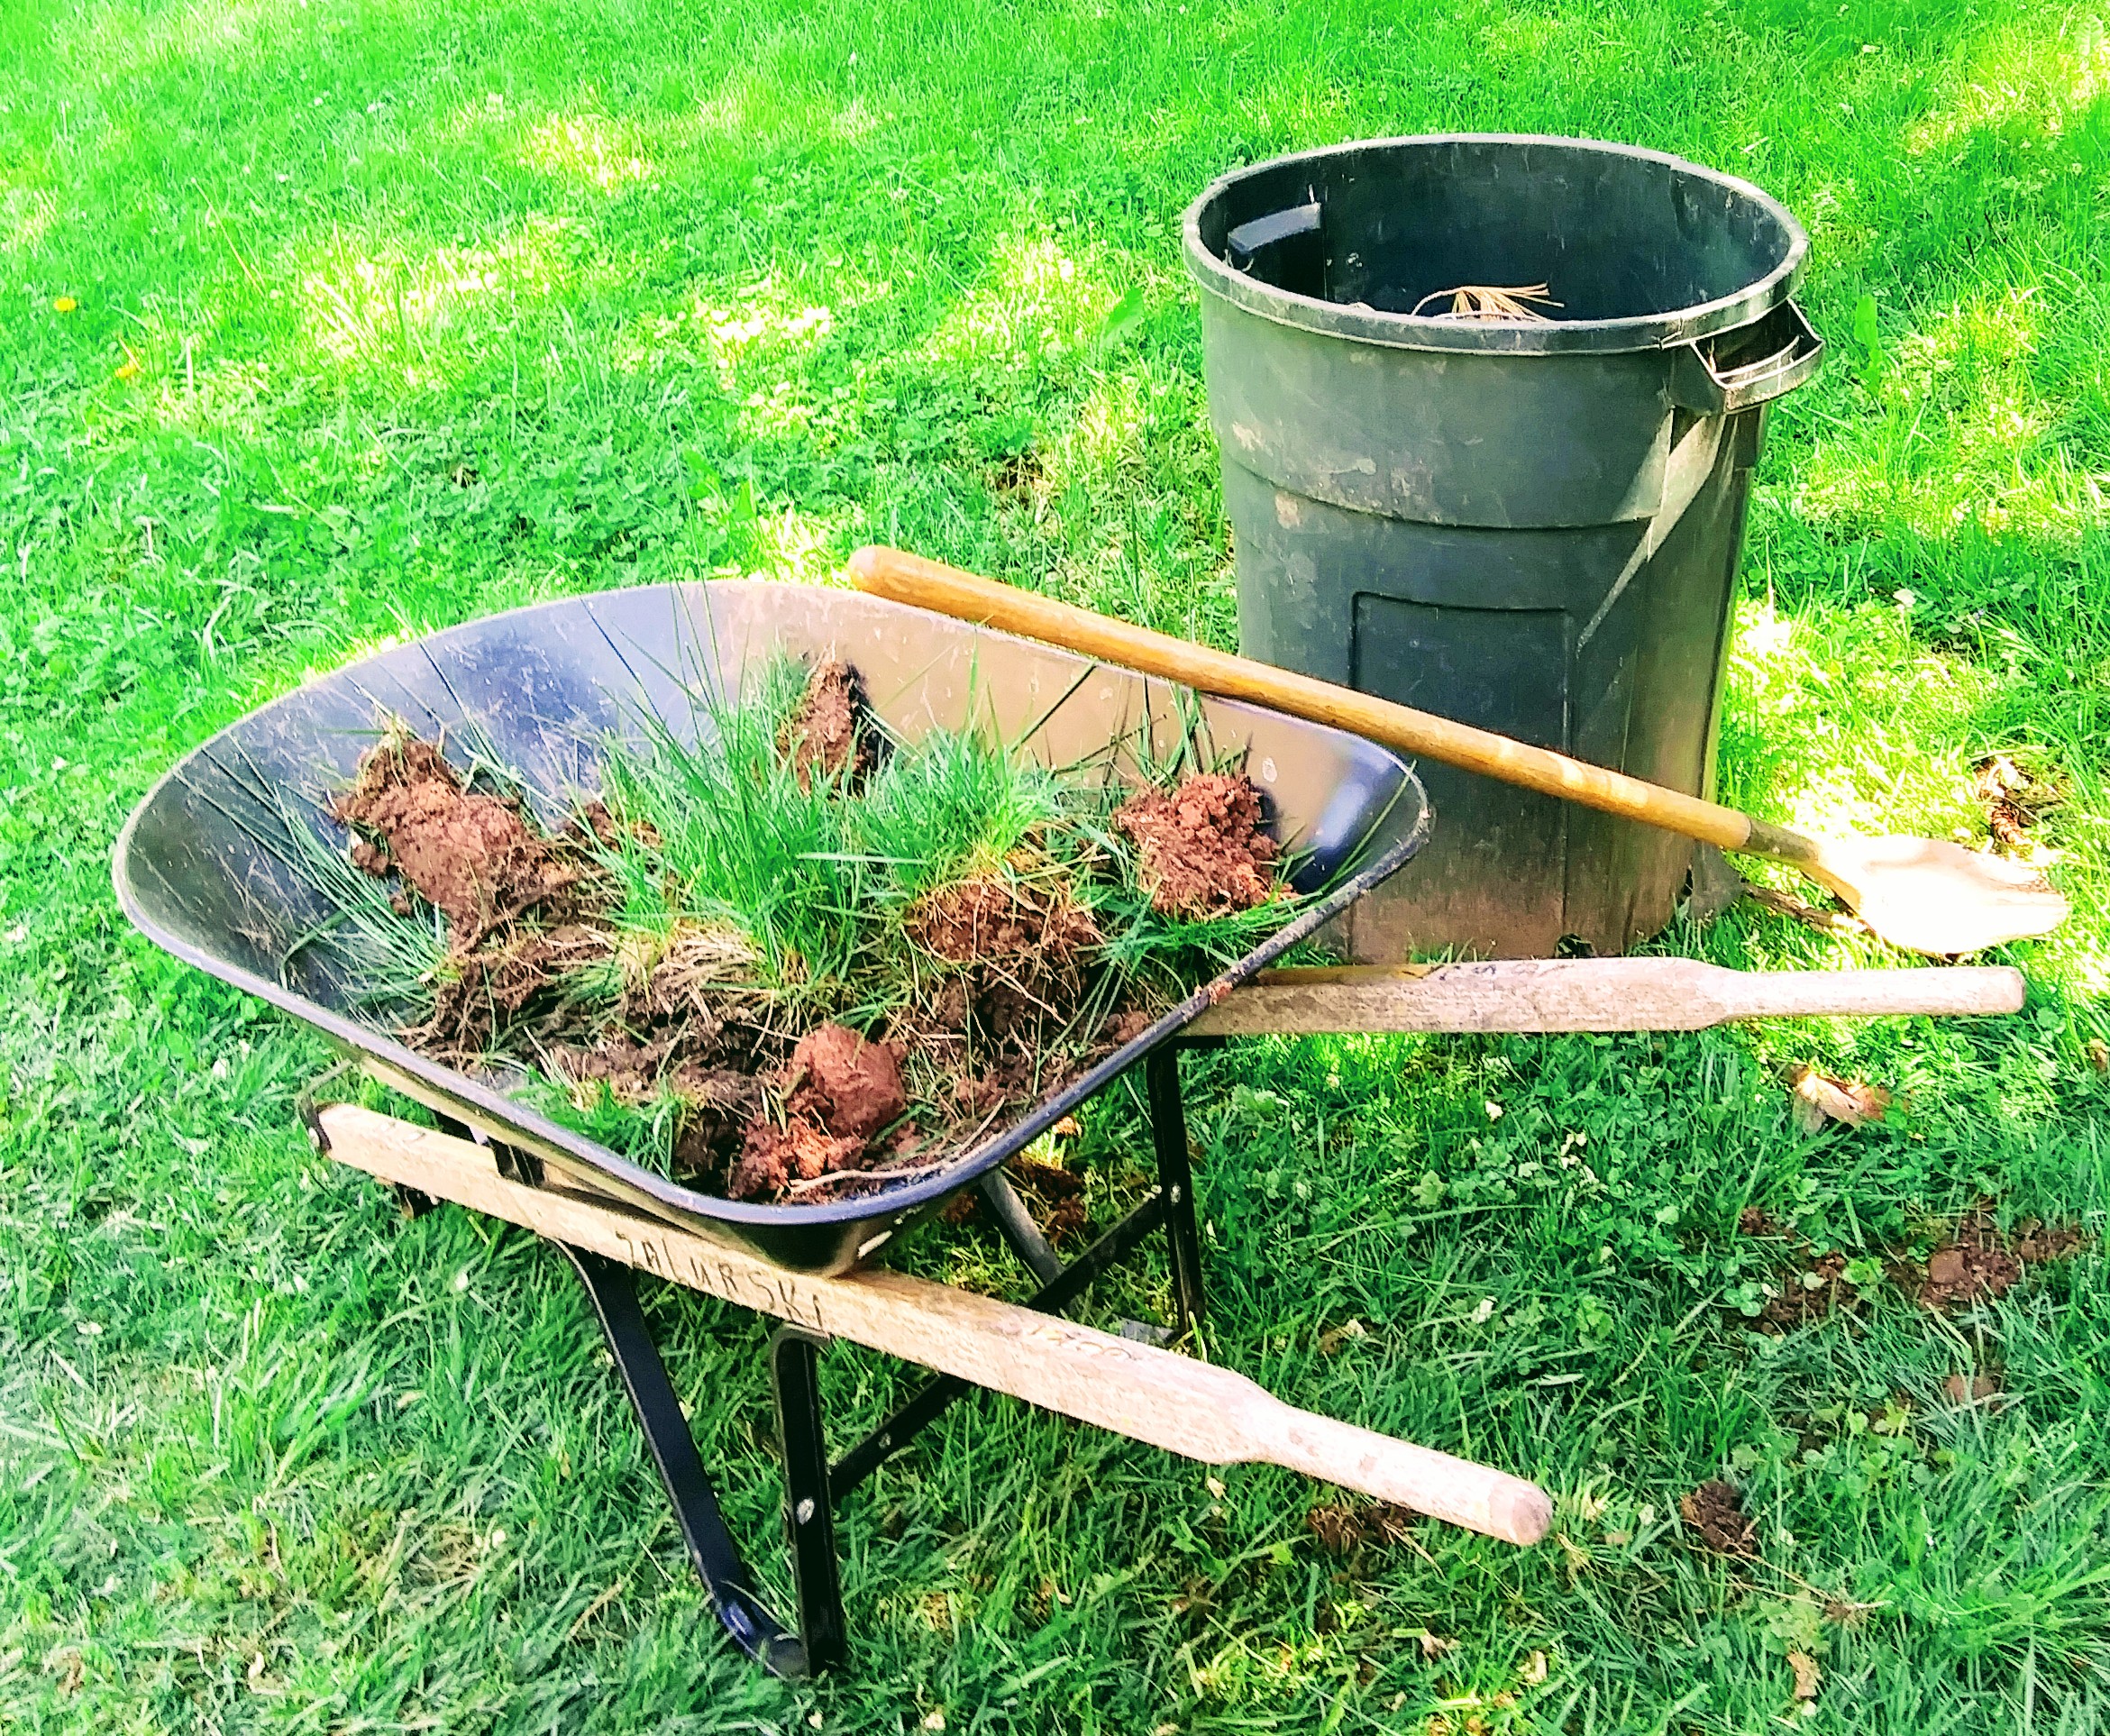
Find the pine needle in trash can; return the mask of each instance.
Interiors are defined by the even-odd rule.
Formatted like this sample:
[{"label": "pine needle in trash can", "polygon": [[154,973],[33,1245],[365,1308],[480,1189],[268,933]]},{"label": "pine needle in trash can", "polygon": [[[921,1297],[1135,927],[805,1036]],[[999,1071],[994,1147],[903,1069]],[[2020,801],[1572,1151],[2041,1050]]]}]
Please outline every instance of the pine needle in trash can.
[{"label": "pine needle in trash can", "polygon": [[1449,309],[1429,316],[1439,321],[1484,323],[1551,323],[1551,317],[1539,308],[1560,308],[1563,304],[1549,297],[1549,284],[1543,282],[1531,286],[1503,287],[1466,285],[1427,295],[1412,308],[1410,316],[1420,316],[1429,305],[1449,298]]}]

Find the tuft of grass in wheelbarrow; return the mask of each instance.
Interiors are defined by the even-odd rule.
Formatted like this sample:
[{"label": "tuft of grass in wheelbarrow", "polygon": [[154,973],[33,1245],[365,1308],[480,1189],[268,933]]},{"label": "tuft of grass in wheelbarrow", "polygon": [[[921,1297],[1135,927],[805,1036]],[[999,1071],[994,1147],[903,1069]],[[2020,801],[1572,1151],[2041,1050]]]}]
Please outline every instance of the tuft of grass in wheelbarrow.
[{"label": "tuft of grass in wheelbarrow", "polygon": [[744,692],[701,699],[695,742],[654,720],[640,744],[607,745],[602,787],[554,831],[541,828],[504,771],[474,759],[466,772],[393,721],[325,807],[333,838],[289,815],[302,868],[335,912],[297,943],[288,966],[319,950],[366,988],[365,1012],[417,1048],[471,1071],[498,1074],[534,1105],[680,1183],[734,1198],[798,1201],[833,1197],[940,1169],[1000,1122],[1101,1058],[1302,908],[1253,784],[1190,734],[1168,763],[1143,759],[1140,788],[1115,774],[1113,750],[1057,770],[972,731],[935,730],[913,743],[891,738],[863,704],[854,668],[778,660],[764,665]]}]

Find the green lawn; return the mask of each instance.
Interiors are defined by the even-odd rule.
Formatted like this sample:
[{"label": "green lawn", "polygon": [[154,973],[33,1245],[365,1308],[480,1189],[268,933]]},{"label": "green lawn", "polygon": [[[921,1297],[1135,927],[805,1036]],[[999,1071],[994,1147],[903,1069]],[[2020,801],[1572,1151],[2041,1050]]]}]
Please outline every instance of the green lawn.
[{"label": "green lawn", "polygon": [[[703,5],[679,0],[0,0],[0,1726],[26,1730],[1363,1731],[2093,1731],[2110,1722],[2110,1301],[2105,1301],[2110,813],[2099,754],[2110,700],[2110,36],[2102,3],[1727,0],[1300,6],[1251,0]],[[1428,1525],[1407,1545],[1329,1556],[1305,1521],[1327,1494],[1282,1472],[1203,1468],[993,1399],[963,1406],[845,1508],[853,1669],[808,1687],[762,1679],[715,1632],[580,1296],[553,1255],[456,1211],[402,1226],[378,1191],[309,1154],[289,1107],[319,1045],[140,942],[115,910],[105,865],[123,814],[177,754],[311,670],[475,614],[561,592],[728,571],[827,582],[858,541],[884,539],[1221,644],[1235,635],[1229,559],[1176,214],[1224,166],[1322,141],[1455,127],[1582,132],[1670,149],[1754,178],[1788,200],[1814,237],[1806,305],[1833,346],[1822,378],[1778,409],[1758,481],[1723,785],[1763,813],[1984,835],[1969,768],[1989,751],[2020,752],[2068,791],[2040,827],[2076,918],[2014,957],[2033,984],[2023,1016],[1969,1025],[1815,1023],[1678,1038],[1256,1042],[1192,1073],[1214,1313],[1206,1349],[1292,1400],[1533,1475],[1558,1497],[1557,1538],[1528,1554]],[[762,1328],[745,1314],[667,1294],[653,1304],[734,1521],[781,1592]],[[2096,1238],[1992,1307],[1936,1318],[1879,1275],[1981,1199]],[[1739,1233],[1743,1207],[1867,1263],[1865,1307],[1777,1337],[1747,1327],[1791,1243]],[[1902,960],[1749,910],[1666,944],[1748,965]],[[1879,1128],[1798,1133],[1778,1074],[1803,1059],[1904,1093]],[[1762,1556],[1739,1564],[1694,1549],[1675,1518],[1679,1494],[1716,1475],[1742,1486]],[[1133,1098],[1110,1095],[1079,1142],[1103,1216],[1140,1163]],[[900,1369],[837,1347],[826,1376],[845,1436],[904,1389]],[[927,1269],[1018,1277],[973,1229],[919,1252]],[[1162,1305],[1163,1272],[1101,1293],[1097,1318]],[[1944,1381],[1987,1369],[1999,1393],[1959,1406]],[[1798,1707],[1791,1651],[1822,1673]]]}]

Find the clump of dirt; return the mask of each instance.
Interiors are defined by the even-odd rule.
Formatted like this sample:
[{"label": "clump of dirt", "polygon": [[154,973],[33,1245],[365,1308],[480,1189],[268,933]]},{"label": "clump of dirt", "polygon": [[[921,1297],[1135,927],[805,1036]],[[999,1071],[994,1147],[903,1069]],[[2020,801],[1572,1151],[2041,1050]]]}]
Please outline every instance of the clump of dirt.
[{"label": "clump of dirt", "polygon": [[981,1119],[1000,1106],[1011,1088],[1004,1078],[995,1074],[963,1073],[952,1081],[948,1094],[953,1110],[964,1120]]},{"label": "clump of dirt", "polygon": [[2050,1263],[2065,1257],[2078,1251],[2087,1240],[2085,1233],[2076,1226],[2048,1226],[2032,1218],[2022,1220],[2016,1227],[2016,1235],[2012,1243],[2013,1249],[2026,1265]]},{"label": "clump of dirt", "polygon": [[826,1024],[804,1036],[795,1047],[787,1072],[792,1083],[785,1102],[788,1113],[817,1121],[832,1135],[867,1142],[895,1123],[907,1112],[907,1101],[900,1071],[903,1052],[895,1045],[872,1041],[839,1024]]},{"label": "clump of dirt", "polygon": [[1987,812],[1988,829],[1996,845],[2003,854],[2029,855],[2034,849],[2033,842],[2029,836],[2047,810],[2061,802],[2066,792],[2057,776],[2039,773],[2010,755],[2002,754],[1981,758],[1973,768],[1972,795]]},{"label": "clump of dirt", "polygon": [[448,918],[448,953],[432,983],[433,1008],[425,1023],[405,1036],[420,1048],[454,1056],[478,1055],[498,1023],[519,1017],[560,975],[607,957],[611,938],[591,918],[604,891],[583,826],[553,838],[533,827],[514,799],[470,790],[439,746],[396,730],[361,757],[352,785],[330,804],[327,812],[353,833],[348,854],[352,865],[378,879],[400,882],[389,902],[399,914],[409,915],[416,896]]},{"label": "clump of dirt", "polygon": [[607,940],[603,932],[583,924],[568,924],[553,929],[534,929],[507,922],[486,932],[469,950],[455,943],[434,987],[434,1012],[420,1038],[425,1046],[467,1054],[478,1049],[498,1023],[518,1016],[561,975],[606,957]]},{"label": "clump of dirt", "polygon": [[611,1029],[592,1044],[555,1043],[540,1051],[544,1068],[582,1097],[603,1086],[617,1103],[636,1109],[665,1095],[678,1099],[683,1108],[671,1158],[675,1178],[717,1183],[740,1148],[746,1126],[761,1110],[764,1095],[762,1082],[753,1074],[714,1064],[703,1054],[684,1054],[699,1036],[693,1027],[662,1030],[643,1040],[622,1028]]},{"label": "clump of dirt", "polygon": [[1997,1300],[2021,1281],[2029,1266],[2052,1262],[2076,1252],[2085,1242],[2085,1234],[2074,1226],[2048,1226],[2032,1218],[2018,1223],[2012,1237],[2001,1230],[1991,1211],[1983,1204],[1959,1220],[1953,1232],[1928,1256],[1923,1267],[1903,1259],[1892,1265],[1892,1277],[1923,1304],[1937,1311],[1968,1307],[1982,1300]]},{"label": "clump of dirt", "polygon": [[1036,978],[1058,975],[1074,965],[1080,954],[1100,943],[1101,937],[1091,914],[1063,888],[1043,889],[1026,882],[981,877],[949,883],[925,895],[907,918],[909,936],[941,960],[964,964],[991,963],[1026,966],[1028,974]]},{"label": "clump of dirt", "polygon": [[866,1143],[861,1138],[832,1136],[800,1117],[781,1125],[763,1116],[745,1127],[741,1152],[726,1183],[727,1197],[736,1200],[780,1197],[793,1181],[812,1181],[832,1173],[858,1168]]},{"label": "clump of dirt", "polygon": [[[1861,1304],[1860,1293],[1844,1278],[1848,1256],[1835,1251],[1813,1256],[1805,1246],[1795,1266],[1779,1275],[1779,1293],[1769,1297],[1750,1325],[1772,1337],[1826,1317],[1836,1311],[1852,1311]],[[1749,1204],[1740,1211],[1737,1226],[1742,1235],[1755,1238],[1785,1239],[1790,1235],[1760,1207]]]},{"label": "clump of dirt", "polygon": [[1258,790],[1243,775],[1201,773],[1187,777],[1171,795],[1154,790],[1138,793],[1114,813],[1114,822],[1137,845],[1141,875],[1156,910],[1192,918],[1246,910],[1268,901],[1274,894],[1274,871],[1280,846],[1263,829]]},{"label": "clump of dirt", "polygon": [[895,1045],[872,1041],[840,1024],[822,1025],[800,1038],[789,1061],[771,1083],[781,1103],[781,1119],[765,1109],[753,1115],[743,1130],[740,1154],[728,1178],[726,1192],[735,1200],[781,1196],[795,1182],[813,1182],[831,1174],[863,1169],[874,1141],[891,1133],[896,1145],[913,1131],[902,1125],[909,1106],[900,1072],[902,1054]]},{"label": "clump of dirt", "polygon": [[655,1028],[641,1037],[618,1025],[609,1028],[590,1043],[555,1041],[538,1051],[548,1071],[577,1088],[604,1083],[617,1101],[635,1107],[663,1093],[691,1105],[723,1102],[730,1081],[754,1092],[761,1088],[753,1074],[722,1064],[741,1057],[739,1044],[727,1044],[726,1028],[689,1022]]},{"label": "clump of dirt", "polygon": [[726,1010],[727,1000],[751,982],[759,955],[752,940],[727,924],[681,921],[666,933],[626,932],[615,940],[614,957],[623,982],[617,1015],[629,1023],[661,1023],[680,1019],[716,1025]]},{"label": "clump of dirt", "polygon": [[1324,1549],[1336,1556],[1347,1556],[1366,1547],[1389,1548],[1410,1540],[1416,1515],[1409,1508],[1381,1502],[1356,1507],[1345,1503],[1317,1506],[1307,1512],[1306,1525]]},{"label": "clump of dirt", "polygon": [[1104,1039],[1115,1047],[1122,1046],[1141,1036],[1155,1021],[1154,1015],[1146,1010],[1136,1010],[1109,1017],[1103,1032]]},{"label": "clump of dirt", "polygon": [[826,785],[844,794],[855,792],[871,769],[873,756],[871,732],[865,722],[866,709],[857,673],[846,663],[831,658],[815,667],[799,705],[782,730],[778,748],[795,772],[801,789],[809,790],[817,774]]},{"label": "clump of dirt", "polygon": [[668,1080],[669,1089],[684,1102],[684,1112],[671,1156],[675,1175],[715,1180],[726,1167],[744,1143],[745,1129],[759,1110],[763,1095],[761,1083],[752,1075],[726,1068],[712,1068],[692,1061],[677,1066]]},{"label": "clump of dirt", "polygon": [[553,1045],[543,1052],[550,1067],[573,1086],[605,1085],[617,1101],[632,1107],[647,1101],[657,1093],[660,1075],[671,1049],[671,1038],[642,1042],[626,1033],[617,1031],[589,1046],[564,1044]]},{"label": "clump of dirt", "polygon": [[[1053,1016],[1055,1028],[1082,991],[1088,955],[1103,938],[1092,915],[1064,885],[1045,886],[1027,878],[980,876],[938,887],[920,899],[906,918],[905,929],[913,941],[946,965],[958,967],[936,991],[927,1022],[934,1035],[973,1033],[1018,1054],[1034,1047],[1045,1021]],[[955,1089],[965,1111],[975,1096],[991,1095],[992,1108],[1013,1082],[962,1076]]]},{"label": "clump of dirt", "polygon": [[569,828],[582,843],[590,840],[607,847],[614,847],[621,842],[621,831],[605,803],[597,798],[583,803]]},{"label": "clump of dirt", "polygon": [[516,803],[499,797],[470,793],[434,743],[392,736],[361,756],[352,786],[330,809],[333,818],[361,833],[352,850],[352,864],[379,878],[398,872],[418,895],[447,917],[455,950],[469,953],[486,932],[538,905],[557,901],[579,887],[584,871],[562,844],[544,837],[527,825]]},{"label": "clump of dirt", "polygon": [[1679,1512],[1685,1526],[1694,1534],[1700,1545],[1713,1553],[1739,1559],[1756,1559],[1758,1555],[1756,1523],[1745,1515],[1738,1490],[1727,1482],[1710,1479],[1680,1498]]},{"label": "clump of dirt", "polygon": [[1997,1247],[1962,1247],[1936,1250],[1928,1259],[1925,1277],[1919,1289],[1919,1300],[1929,1308],[1941,1309],[1974,1301],[1982,1296],[1997,1300],[2023,1276],[2022,1262],[2005,1249]]}]

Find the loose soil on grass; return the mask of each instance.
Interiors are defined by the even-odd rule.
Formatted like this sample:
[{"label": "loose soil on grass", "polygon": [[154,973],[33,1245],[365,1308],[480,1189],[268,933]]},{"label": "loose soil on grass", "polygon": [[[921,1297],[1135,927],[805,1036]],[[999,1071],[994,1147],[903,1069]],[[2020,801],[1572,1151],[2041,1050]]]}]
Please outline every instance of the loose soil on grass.
[{"label": "loose soil on grass", "polygon": [[[349,831],[353,865],[394,887],[391,904],[408,916],[420,902],[447,918],[448,950],[429,1019],[400,1034],[413,1046],[460,1066],[485,1062],[497,1046],[519,1052],[584,1109],[604,1101],[633,1111],[674,1114],[670,1165],[675,1180],[742,1200],[827,1198],[937,1163],[1152,1022],[1148,1008],[1117,1005],[1081,1035],[1077,1029],[1104,937],[1054,863],[1019,852],[1000,871],[927,892],[907,917],[906,930],[928,957],[932,991],[918,1007],[889,1016],[881,1030],[826,1022],[789,1030],[757,979],[754,945],[730,925],[679,918],[669,929],[642,934],[614,919],[621,900],[608,854],[624,843],[623,826],[600,800],[587,801],[562,832],[539,830],[516,798],[476,790],[443,757],[442,744],[394,732],[362,758],[351,786],[327,809]],[[1149,791],[1125,803],[1115,822],[1136,842],[1141,882],[1159,910],[1195,918],[1252,908],[1274,897],[1275,842],[1261,830],[1259,793],[1243,777],[1192,776],[1171,793]],[[775,745],[803,788],[853,799],[872,769],[874,734],[869,727],[856,672],[841,662],[822,662]],[[1081,1183],[1061,1171],[1034,1178],[1053,1214],[1073,1231],[1083,1222]],[[927,1122],[912,1119],[903,1065],[915,1051]],[[596,1000],[579,990],[579,972],[598,967]],[[641,823],[633,834],[647,845],[658,839]]]},{"label": "loose soil on grass", "polygon": [[2032,1219],[2018,1225],[2013,1237],[2004,1234],[1990,1212],[1981,1208],[1961,1219],[1951,1237],[1928,1256],[1923,1269],[1898,1261],[1891,1275],[1925,1307],[1946,1311],[1968,1307],[1982,1300],[1998,1300],[2022,1280],[2028,1266],[2050,1263],[2077,1251],[2085,1240],[2078,1227],[2047,1227]]},{"label": "loose soil on grass", "polygon": [[1703,1483],[1680,1499],[1679,1510],[1682,1520],[1702,1547],[1713,1553],[1739,1559],[1757,1558],[1757,1525],[1744,1514],[1740,1494],[1733,1485],[1718,1479]]},{"label": "loose soil on grass", "polygon": [[1393,1503],[1379,1502],[1358,1506],[1346,1503],[1319,1505],[1307,1511],[1306,1526],[1327,1553],[1338,1557],[1350,1556],[1368,1546],[1384,1549],[1411,1539],[1417,1516],[1411,1510]]},{"label": "loose soil on grass", "polygon": [[1835,1250],[1784,1276],[1781,1294],[1767,1298],[1754,1323],[1760,1329],[1774,1335],[1826,1318],[1836,1311],[1851,1313],[1861,1308],[1864,1300],[1859,1289],[1844,1277],[1848,1257]]},{"label": "loose soil on grass", "polygon": [[[2028,1267],[2058,1260],[2078,1250],[2085,1243],[2085,1234],[2074,1226],[2047,1226],[2032,1218],[2018,1224],[2012,1235],[2002,1232],[1991,1211],[1983,1206],[1965,1215],[1922,1263],[1896,1252],[1884,1258],[1885,1276],[1906,1294],[1930,1309],[1949,1312],[2002,1297],[2023,1278]],[[1815,1255],[1804,1247],[1797,1265],[1779,1276],[1780,1294],[1769,1297],[1752,1324],[1758,1330],[1776,1335],[1839,1313],[1859,1314],[1868,1299],[1844,1276],[1850,1257],[1839,1250]],[[1747,1206],[1740,1218],[1740,1230],[1751,1237],[1782,1237],[1786,1234],[1758,1208]]]}]

